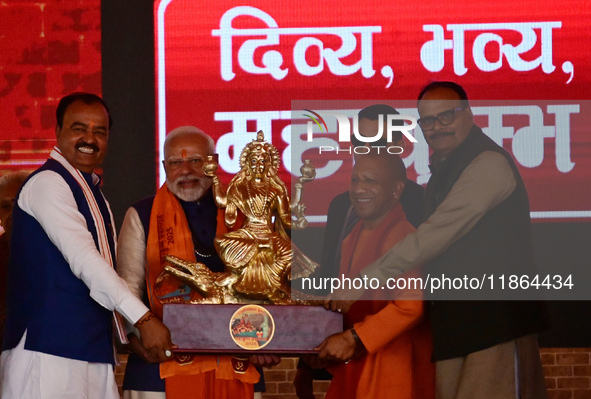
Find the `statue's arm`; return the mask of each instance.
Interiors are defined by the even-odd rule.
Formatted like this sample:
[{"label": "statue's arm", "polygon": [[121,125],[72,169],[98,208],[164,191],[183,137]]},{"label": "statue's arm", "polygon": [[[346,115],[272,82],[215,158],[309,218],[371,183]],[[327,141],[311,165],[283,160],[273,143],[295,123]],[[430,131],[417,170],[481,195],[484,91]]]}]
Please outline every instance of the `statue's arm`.
[{"label": "statue's arm", "polygon": [[303,193],[303,185],[308,182],[313,181],[316,175],[316,171],[314,167],[309,159],[305,159],[300,171],[302,174],[297,180],[294,186],[294,189],[292,193],[291,209],[297,216],[297,210],[299,207],[302,199]]},{"label": "statue's arm", "polygon": [[213,176],[213,182],[212,189],[215,201],[217,207],[222,209],[227,207],[227,196],[217,175]]},{"label": "statue's arm", "polygon": [[236,222],[238,213],[237,211],[237,207],[234,202],[229,202],[226,207],[225,210],[225,223],[228,228],[233,228]]},{"label": "statue's arm", "polygon": [[290,200],[288,195],[287,190],[284,184],[277,184],[278,188],[277,203],[277,210],[280,218],[285,227],[291,229],[291,211]]},{"label": "statue's arm", "polygon": [[226,208],[227,204],[227,196],[218,176],[217,175],[217,170],[218,166],[217,159],[217,155],[208,155],[203,166],[203,171],[204,175],[212,179],[213,182],[212,187],[215,203],[218,208]]}]

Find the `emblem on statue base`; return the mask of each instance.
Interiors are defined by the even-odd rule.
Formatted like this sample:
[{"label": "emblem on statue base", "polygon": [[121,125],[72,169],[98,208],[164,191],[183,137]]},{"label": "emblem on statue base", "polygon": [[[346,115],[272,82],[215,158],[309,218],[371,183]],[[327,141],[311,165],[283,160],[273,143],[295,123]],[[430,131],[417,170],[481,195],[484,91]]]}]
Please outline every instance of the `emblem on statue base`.
[{"label": "emblem on statue base", "polygon": [[230,335],[238,346],[247,350],[258,350],[263,348],[271,342],[275,331],[274,321],[272,315],[264,307],[257,305],[244,305],[237,310],[231,317],[229,329]]}]

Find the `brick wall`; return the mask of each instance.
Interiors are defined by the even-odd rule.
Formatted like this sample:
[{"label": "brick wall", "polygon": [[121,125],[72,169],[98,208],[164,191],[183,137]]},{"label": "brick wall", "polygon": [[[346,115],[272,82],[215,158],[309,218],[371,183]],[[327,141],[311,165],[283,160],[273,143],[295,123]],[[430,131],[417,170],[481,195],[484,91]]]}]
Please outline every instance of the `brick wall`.
[{"label": "brick wall", "polygon": [[541,348],[541,356],[550,399],[591,399],[591,365],[590,360],[591,352],[591,348]]},{"label": "brick wall", "polygon": [[[267,391],[263,395],[263,399],[297,399],[293,382],[296,372],[297,358],[283,358],[280,364],[270,369],[265,369],[265,375]],[[314,390],[316,399],[324,399],[324,394],[330,382],[328,381],[314,381]]]},{"label": "brick wall", "polygon": [[[542,348],[540,351],[550,399],[591,399],[591,348]],[[284,358],[280,364],[273,368],[264,370],[267,384],[267,392],[263,395],[263,399],[297,399],[292,382],[295,375],[295,368],[298,360],[294,358]],[[329,385],[329,381],[314,381],[314,391],[317,399],[324,399],[324,394]],[[117,369],[117,382],[122,381],[124,369],[122,367]]]},{"label": "brick wall", "polygon": [[119,355],[119,359],[120,365],[116,366],[115,371],[115,377],[119,390],[120,395],[122,396],[122,386],[125,370],[125,369],[127,362],[127,355]]},{"label": "brick wall", "polygon": [[63,95],[79,89],[101,94],[101,33],[100,0],[57,0],[47,1],[5,0],[0,3],[0,116],[0,175],[15,169],[33,170],[45,160],[54,144],[55,108]]}]

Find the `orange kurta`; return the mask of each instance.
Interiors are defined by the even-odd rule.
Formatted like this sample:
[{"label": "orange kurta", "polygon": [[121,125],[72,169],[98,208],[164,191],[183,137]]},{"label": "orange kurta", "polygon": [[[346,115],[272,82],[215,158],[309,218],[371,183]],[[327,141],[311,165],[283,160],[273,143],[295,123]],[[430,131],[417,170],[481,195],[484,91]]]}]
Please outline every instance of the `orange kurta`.
[{"label": "orange kurta", "polygon": [[[349,328],[353,326],[367,349],[367,354],[360,359],[354,360],[347,364],[340,364],[330,370],[334,376],[326,396],[327,399],[357,398],[386,399],[430,399],[435,397],[435,376],[434,365],[430,362],[431,350],[431,338],[427,323],[423,317],[423,306],[420,290],[406,291],[404,298],[417,298],[413,300],[371,300],[375,293],[368,292],[361,301],[356,302],[345,316],[345,327]],[[362,221],[357,224],[349,236],[344,240],[341,255],[341,273],[348,277],[354,277],[365,267],[377,259],[414,229],[407,221],[400,205],[396,205],[375,229],[371,230],[364,229]]]}]

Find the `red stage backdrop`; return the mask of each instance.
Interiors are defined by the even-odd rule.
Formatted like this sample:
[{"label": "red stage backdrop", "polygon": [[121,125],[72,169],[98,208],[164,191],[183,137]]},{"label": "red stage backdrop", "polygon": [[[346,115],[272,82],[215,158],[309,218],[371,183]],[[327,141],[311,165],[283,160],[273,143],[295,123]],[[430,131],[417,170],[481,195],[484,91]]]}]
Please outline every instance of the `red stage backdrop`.
[{"label": "red stage backdrop", "polygon": [[34,170],[45,161],[55,143],[55,110],[61,97],[74,91],[88,91],[101,95],[101,19],[100,0],[62,0],[49,2],[9,1],[0,5],[0,175],[16,170]]},{"label": "red stage backdrop", "polygon": [[[283,155],[282,175],[286,183],[297,175],[303,157],[312,159],[319,175],[305,188],[310,221],[322,223],[330,198],[346,189],[352,159],[349,154],[319,154],[319,146],[338,146],[336,120],[327,116],[328,132],[314,131],[314,142],[306,142],[307,119],[301,110],[339,110],[352,117],[362,106],[385,101],[407,114],[416,116],[415,99],[422,86],[434,80],[452,80],[464,86],[471,99],[477,123],[514,156],[528,188],[534,221],[588,220],[591,216],[591,139],[589,125],[591,67],[589,60],[591,37],[588,5],[583,1],[567,0],[559,5],[550,1],[527,1],[467,2],[458,0],[413,2],[353,1],[251,1],[244,5],[222,0],[204,5],[190,0],[165,0],[155,2],[158,125],[158,149],[168,131],[183,125],[196,125],[215,138],[222,170],[233,175],[238,169],[239,150],[261,129]],[[411,177],[423,185],[429,179],[428,150],[418,127],[413,133],[418,142],[402,154]],[[357,100],[342,103],[333,100]]]}]

